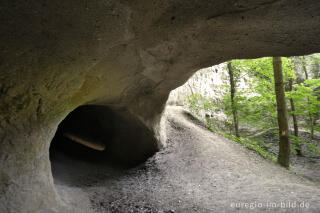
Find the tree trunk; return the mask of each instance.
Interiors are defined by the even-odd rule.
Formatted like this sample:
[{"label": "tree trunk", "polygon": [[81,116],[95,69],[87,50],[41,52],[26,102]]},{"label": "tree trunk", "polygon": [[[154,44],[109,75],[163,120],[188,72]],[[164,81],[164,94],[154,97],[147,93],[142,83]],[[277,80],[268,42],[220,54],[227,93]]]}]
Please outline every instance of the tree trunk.
[{"label": "tree trunk", "polygon": [[238,120],[238,116],[237,109],[234,98],[235,96],[236,91],[235,87],[236,87],[234,79],[234,73],[233,68],[231,62],[228,62],[227,65],[229,74],[230,84],[231,103],[232,110],[234,123],[235,133],[236,136],[239,137],[240,137],[239,131]]},{"label": "tree trunk", "polygon": [[[294,130],[294,134],[297,138],[299,134],[297,120],[296,115],[294,113],[295,111],[295,107],[294,102],[292,98],[290,98],[290,102],[292,115]],[[295,149],[298,156],[302,156],[302,150],[300,145],[298,141],[297,141],[295,145],[296,145],[296,149]],[[289,80],[289,91],[292,91],[293,89],[293,80],[291,77]]]},{"label": "tree trunk", "polygon": [[[314,131],[314,123],[312,114],[309,111],[308,116],[309,114],[309,118],[310,134],[310,138],[313,139]],[[302,60],[302,65],[305,75],[306,80],[308,80],[308,76],[306,64],[306,59],[303,55],[302,57],[303,61]],[[310,101],[308,97],[307,99],[307,103],[309,106],[309,101]]]},{"label": "tree trunk", "polygon": [[308,79],[308,75],[306,67],[306,60],[305,56],[302,56],[302,67],[305,74],[306,80]]},{"label": "tree trunk", "polygon": [[195,95],[194,94],[193,90],[189,82],[186,84],[189,86],[191,93],[191,95]]},{"label": "tree trunk", "polygon": [[274,76],[275,88],[277,107],[277,114],[279,130],[279,148],[278,163],[282,166],[288,168],[290,163],[290,142],[289,138],[288,117],[286,103],[285,96],[283,80],[282,67],[282,62],[281,57],[274,57],[273,60],[273,66]]},{"label": "tree trunk", "polygon": [[314,137],[314,122],[313,117],[309,112],[309,116],[310,128],[310,139],[313,139]]}]

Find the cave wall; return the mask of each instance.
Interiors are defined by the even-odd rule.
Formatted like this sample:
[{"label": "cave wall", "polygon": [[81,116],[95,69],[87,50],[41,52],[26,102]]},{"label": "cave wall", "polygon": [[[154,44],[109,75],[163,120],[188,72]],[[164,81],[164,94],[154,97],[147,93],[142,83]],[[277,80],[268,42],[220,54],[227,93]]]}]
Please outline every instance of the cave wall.
[{"label": "cave wall", "polygon": [[70,112],[77,107],[84,104],[106,104],[125,108],[151,130],[159,142],[165,134],[161,134],[160,122],[161,114],[169,92],[186,81],[196,70],[236,58],[248,58],[264,56],[283,56],[307,54],[320,51],[320,2],[316,0],[204,0],[133,0],[108,0],[78,1],[72,0],[42,1],[2,0],[0,6],[0,109],[0,212],[32,212],[49,209],[59,211],[60,202],[53,185],[48,154],[49,145],[59,122]]}]

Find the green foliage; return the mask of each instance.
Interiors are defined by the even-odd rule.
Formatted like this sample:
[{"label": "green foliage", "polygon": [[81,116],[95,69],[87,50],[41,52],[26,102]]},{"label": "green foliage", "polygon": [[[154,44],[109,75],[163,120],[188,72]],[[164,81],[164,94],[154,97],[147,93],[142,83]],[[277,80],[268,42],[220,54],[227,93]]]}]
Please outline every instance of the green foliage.
[{"label": "green foliage", "polygon": [[190,111],[190,112],[195,113],[197,115],[199,115],[199,112],[202,108],[203,110],[203,103],[202,105],[204,97],[200,94],[193,94],[189,96],[186,99],[187,105],[188,103],[188,107]]},{"label": "green foliage", "polygon": [[[299,115],[305,118],[309,118],[312,117],[317,118],[318,115],[319,117],[320,105],[320,89],[319,91],[320,85],[320,79],[309,79],[302,82],[304,83],[296,84],[294,86],[294,90],[286,93],[286,96],[293,99],[295,103],[295,107],[296,107],[295,111],[291,111],[290,114],[294,114]],[[315,126],[313,130],[319,131],[319,127]]]},{"label": "green foliage", "polygon": [[320,87],[320,79],[309,79],[302,83],[294,85],[295,90],[286,93],[287,98],[291,98],[295,101],[296,105],[296,109],[297,108],[295,112],[291,112],[300,115],[306,115],[311,114],[313,115],[319,112],[320,104],[320,100],[319,102],[318,97],[320,94],[319,89],[317,92],[316,89]]},{"label": "green foliage", "polygon": [[[303,144],[307,146],[314,154],[320,156],[320,148],[319,148],[316,146],[297,137],[293,135],[291,135],[291,137],[292,141],[296,142],[293,144]],[[296,149],[296,147],[292,147],[292,149]]]},{"label": "green foliage", "polygon": [[191,112],[199,116],[199,112],[202,110],[205,112],[214,112],[218,110],[219,110],[220,106],[211,99],[201,95],[202,94],[195,93],[197,94],[193,94],[187,97],[186,97],[185,101],[187,102],[188,107]]},{"label": "green foliage", "polygon": [[[265,58],[254,59],[240,60],[236,60],[232,61],[233,67],[240,73],[237,81],[240,81],[244,76],[252,81],[245,82],[247,87],[241,91],[237,91],[235,100],[238,112],[239,120],[241,122],[257,125],[262,128],[265,128],[276,125],[276,102],[274,90],[273,71],[272,62],[272,58],[265,57]],[[286,67],[290,68],[291,65],[286,60]],[[225,100],[230,99],[226,93],[227,97],[223,99]],[[228,104],[228,101],[225,102]]]},{"label": "green foliage", "polygon": [[[258,130],[268,129],[277,127],[277,115],[276,100],[274,88],[273,66],[271,57],[266,57],[257,59],[235,60],[232,61],[233,73],[236,87],[236,91],[234,99],[234,106],[237,110],[239,123],[240,127],[254,128]],[[220,103],[216,103],[212,100],[199,94],[195,94],[188,97],[187,101],[190,111],[198,115],[201,110],[206,113],[211,114],[218,111],[223,111],[227,117],[223,122],[214,118],[206,117],[207,126],[213,131],[225,137],[235,141],[251,149],[256,151],[263,156],[275,161],[276,157],[265,149],[267,145],[263,144],[263,140],[256,141],[245,138],[241,138],[231,135],[233,124],[230,91],[230,85],[227,84],[222,86],[224,94]],[[299,83],[293,84],[293,90],[285,93],[288,101],[287,107],[290,107],[289,99],[293,99],[295,106],[295,111],[289,111],[289,113],[298,115],[300,120],[306,123],[311,115],[315,120],[319,119],[320,113],[320,78],[309,79],[302,81],[300,76]],[[302,76],[291,58],[282,57],[282,66],[284,77],[284,83],[287,89],[289,84],[289,80],[298,81],[298,75]],[[304,56],[299,59],[300,66],[307,64],[312,67],[315,76],[320,76],[320,54],[312,56],[307,62]],[[292,137],[291,150],[295,151],[299,149],[299,143],[316,153],[320,153],[318,147],[293,136]],[[320,131],[320,126],[314,126],[313,130]]]},{"label": "green foliage", "polygon": [[275,162],[277,161],[277,157],[275,155],[271,154],[266,150],[259,145],[254,141],[247,138],[237,137],[236,136],[225,133],[222,133],[221,135],[231,140],[241,144],[250,149],[255,151],[265,158],[269,159]]}]

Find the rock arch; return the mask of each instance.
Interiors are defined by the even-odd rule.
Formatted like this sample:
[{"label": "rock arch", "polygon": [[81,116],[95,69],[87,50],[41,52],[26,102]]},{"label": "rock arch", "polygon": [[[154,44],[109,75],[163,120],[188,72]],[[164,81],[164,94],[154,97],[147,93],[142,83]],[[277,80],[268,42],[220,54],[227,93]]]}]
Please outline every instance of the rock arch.
[{"label": "rock arch", "polygon": [[169,92],[186,81],[195,70],[235,58],[248,58],[264,56],[283,56],[307,54],[320,51],[320,2],[316,0],[253,0],[245,1],[239,0],[201,1],[167,0],[162,1],[154,0],[120,1],[111,0],[79,1],[72,0],[56,1],[12,1],[6,0],[1,2],[0,39],[0,200],[0,212],[34,212],[38,210],[55,208],[59,202],[53,186],[49,158],[49,145],[59,123],[74,109],[85,104],[95,104],[124,107],[150,130],[158,141],[161,141],[160,117]]}]

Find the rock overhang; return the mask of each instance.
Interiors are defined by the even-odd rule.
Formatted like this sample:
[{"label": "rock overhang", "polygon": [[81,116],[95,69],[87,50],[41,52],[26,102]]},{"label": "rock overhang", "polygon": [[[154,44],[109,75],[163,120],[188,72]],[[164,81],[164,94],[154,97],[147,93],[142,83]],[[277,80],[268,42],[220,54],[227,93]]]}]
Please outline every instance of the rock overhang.
[{"label": "rock overhang", "polygon": [[[32,211],[39,209],[51,208],[58,200],[53,186],[48,151],[51,140],[59,123],[73,110],[79,106],[91,103],[123,107],[151,131],[157,139],[162,137],[160,125],[162,111],[168,95],[171,90],[182,84],[197,70],[234,58],[249,58],[265,56],[283,56],[307,54],[320,51],[320,40],[318,36],[320,32],[320,3],[316,0],[275,0],[243,1],[239,0],[217,1],[191,0],[149,1],[145,0],[135,1],[86,1],[80,2],[72,0],[49,2],[32,1],[3,1],[0,10],[4,17],[0,21],[0,135],[1,187],[0,210],[11,212]],[[31,194],[20,192],[31,189]]]}]

